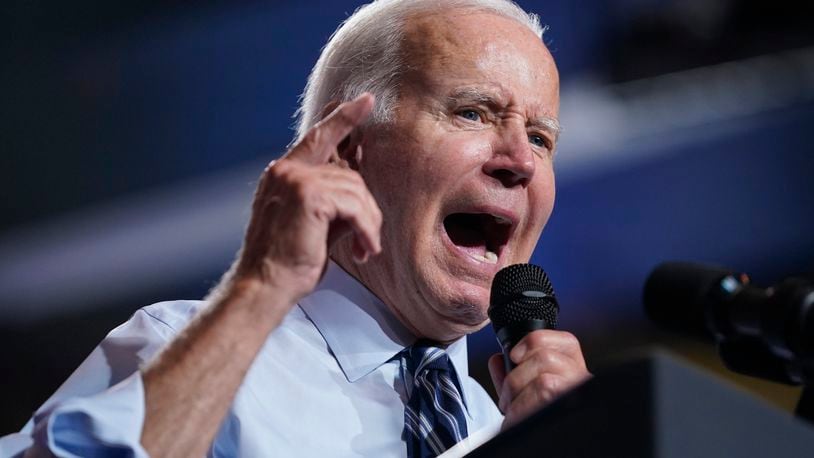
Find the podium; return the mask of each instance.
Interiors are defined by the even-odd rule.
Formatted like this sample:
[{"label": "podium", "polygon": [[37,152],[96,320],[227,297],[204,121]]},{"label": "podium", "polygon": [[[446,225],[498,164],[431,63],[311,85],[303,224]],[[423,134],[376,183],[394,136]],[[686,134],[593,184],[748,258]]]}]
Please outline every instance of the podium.
[{"label": "podium", "polygon": [[597,372],[596,376],[527,419],[475,449],[468,457],[606,457],[678,458],[699,457],[795,457],[810,456],[814,451],[814,428],[808,423],[776,409],[694,368],[663,351],[652,351],[625,363]]}]

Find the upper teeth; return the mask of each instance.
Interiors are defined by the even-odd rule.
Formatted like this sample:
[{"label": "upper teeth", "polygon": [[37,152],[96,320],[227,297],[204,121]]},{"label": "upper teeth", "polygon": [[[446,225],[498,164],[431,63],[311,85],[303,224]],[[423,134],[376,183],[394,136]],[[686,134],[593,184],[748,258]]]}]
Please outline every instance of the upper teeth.
[{"label": "upper teeth", "polygon": [[510,225],[511,223],[512,222],[508,219],[500,216],[495,216],[495,219],[498,224],[506,225]]}]

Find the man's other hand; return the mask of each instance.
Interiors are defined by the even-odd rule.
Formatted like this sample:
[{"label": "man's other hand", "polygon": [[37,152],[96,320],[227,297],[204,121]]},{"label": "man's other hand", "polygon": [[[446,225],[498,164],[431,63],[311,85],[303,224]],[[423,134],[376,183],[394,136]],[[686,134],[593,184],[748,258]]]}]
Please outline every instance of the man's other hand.
[{"label": "man's other hand", "polygon": [[517,366],[506,375],[502,354],[494,354],[489,361],[489,370],[499,398],[499,408],[505,414],[504,429],[520,421],[551,402],[558,397],[590,377],[579,343],[575,336],[568,332],[552,330],[540,330],[529,333],[510,351],[510,358]]},{"label": "man's other hand", "polygon": [[285,297],[292,304],[301,297],[311,292],[318,282],[326,265],[331,244],[345,236],[353,236],[353,254],[358,263],[381,251],[380,241],[381,211],[359,174],[350,168],[337,165],[338,148],[353,130],[362,124],[372,111],[375,97],[366,93],[352,101],[343,103],[310,130],[284,157],[269,164],[261,175],[254,199],[251,218],[236,266],[234,281],[258,281],[264,286],[269,286],[278,297]]}]

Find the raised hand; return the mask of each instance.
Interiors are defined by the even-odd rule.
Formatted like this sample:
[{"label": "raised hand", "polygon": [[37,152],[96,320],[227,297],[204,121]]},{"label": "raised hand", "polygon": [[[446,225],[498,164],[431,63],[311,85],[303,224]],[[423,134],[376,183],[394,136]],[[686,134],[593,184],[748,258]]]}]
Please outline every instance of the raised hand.
[{"label": "raised hand", "polygon": [[354,100],[340,105],[329,115],[315,126],[282,158],[269,164],[261,176],[254,199],[251,219],[235,273],[236,280],[259,281],[293,302],[312,291],[319,280],[327,261],[330,245],[340,238],[346,236],[353,237],[352,247],[353,255],[358,263],[381,251],[379,233],[382,219],[380,210],[359,174],[350,168],[337,165],[338,147],[348,135],[366,119],[372,110],[374,100],[372,95],[364,94]]}]

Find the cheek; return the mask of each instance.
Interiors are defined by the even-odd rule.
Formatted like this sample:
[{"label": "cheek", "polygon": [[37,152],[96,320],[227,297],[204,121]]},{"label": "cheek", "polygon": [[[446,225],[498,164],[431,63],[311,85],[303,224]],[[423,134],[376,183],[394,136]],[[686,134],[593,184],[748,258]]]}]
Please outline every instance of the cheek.
[{"label": "cheek", "polygon": [[530,209],[532,213],[533,223],[536,229],[542,230],[551,215],[554,206],[556,191],[554,173],[549,163],[537,170],[538,176],[535,176],[535,184],[530,192]]},{"label": "cheek", "polygon": [[409,190],[412,195],[423,195],[422,205],[437,201],[446,193],[455,188],[456,184],[470,178],[473,173],[479,173],[482,164],[491,153],[491,144],[485,139],[475,138],[470,132],[465,135],[446,133],[416,144],[413,149],[403,152],[403,156],[398,159],[398,174],[391,183],[398,183],[398,189]]},{"label": "cheek", "polygon": [[483,164],[487,162],[493,153],[493,147],[488,132],[459,132],[446,134],[434,144],[434,157],[433,172],[447,179],[459,179],[464,178],[464,174],[479,173]]}]

